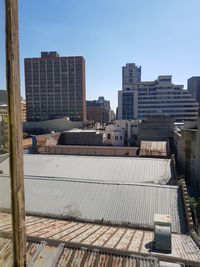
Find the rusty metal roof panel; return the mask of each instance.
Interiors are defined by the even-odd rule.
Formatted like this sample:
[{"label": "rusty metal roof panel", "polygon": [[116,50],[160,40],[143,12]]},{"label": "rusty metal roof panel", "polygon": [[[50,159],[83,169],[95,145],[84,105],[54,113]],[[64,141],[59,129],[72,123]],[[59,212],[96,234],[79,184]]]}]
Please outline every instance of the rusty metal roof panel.
[{"label": "rusty metal roof panel", "polygon": [[157,157],[167,157],[168,155],[167,144],[166,140],[165,142],[151,141],[141,141],[140,148],[140,156],[144,156],[145,157],[147,156],[152,157],[150,156]]},{"label": "rusty metal roof panel", "polygon": [[[142,253],[148,255],[150,253],[156,257],[159,255],[165,255],[165,254],[154,252],[152,248],[153,235],[153,231],[126,228],[100,225],[96,224],[92,224],[76,222],[76,229],[71,229],[71,233],[68,228],[67,232],[62,228],[59,235],[54,235],[55,232],[58,232],[58,228],[51,231],[53,226],[53,222],[49,221],[49,227],[46,225],[49,235],[45,234],[46,235],[42,234],[38,226],[32,225],[33,230],[32,234],[28,235],[28,238],[32,237],[35,241],[38,238],[47,240],[51,240],[53,242],[59,241],[64,243],[66,239],[66,242],[70,241],[71,246],[79,244],[80,247],[84,247],[91,246],[95,247],[101,250],[101,248],[108,249],[112,249],[120,251],[124,251],[132,253]],[[172,234],[172,253],[168,254],[168,256],[173,258],[175,257],[181,260],[188,260],[200,263],[200,251],[199,249],[193,240],[189,235],[177,234]],[[71,252],[65,249],[61,255],[60,260],[61,267],[64,262],[70,258]],[[26,258],[34,257],[35,253],[38,249],[41,244],[39,243],[34,243],[39,247],[27,250],[30,256]],[[86,237],[85,233],[87,232],[83,226],[83,225],[90,226],[90,231]],[[26,222],[29,222],[29,216],[26,217]],[[93,256],[91,256],[89,260],[93,261]],[[65,222],[62,220],[56,220],[59,222]],[[72,233],[74,238],[70,238]],[[42,251],[40,250],[37,256]],[[36,232],[35,229],[39,229]],[[66,223],[66,228],[68,225]],[[43,228],[41,224],[41,229]],[[69,236],[69,238],[65,237]],[[85,255],[83,258],[85,259]]]},{"label": "rusty metal roof panel", "polygon": [[12,244],[11,240],[1,237],[0,238],[0,266],[12,266],[13,264],[13,255]]},{"label": "rusty metal roof panel", "polygon": [[96,250],[79,249],[65,248],[62,254],[58,263],[57,264],[58,267],[71,266],[80,266],[87,267],[91,266],[106,267],[120,267],[125,266],[129,267],[138,266],[154,267],[159,266],[159,262],[158,259],[154,258],[148,258],[136,256],[133,255],[128,257],[128,256],[113,255],[109,253],[101,253],[100,251]]},{"label": "rusty metal roof panel", "polygon": [[[118,251],[114,254],[110,253],[103,253],[99,250],[94,250],[83,248],[71,248],[65,247],[61,244],[53,246],[49,245],[45,242],[37,242],[39,243],[29,241],[27,244],[27,249],[26,262],[27,266],[39,267],[48,266],[56,266],[60,267],[71,266],[95,267],[96,266],[103,267],[107,266],[108,267],[112,266],[115,267],[125,266],[130,267],[128,266],[154,267],[159,266],[159,260],[155,257],[142,257],[133,255],[129,256],[120,255]],[[10,239],[0,237],[0,266],[12,266],[12,243]]]},{"label": "rusty metal roof panel", "polygon": [[[178,186],[171,186],[148,184],[129,184],[93,182],[52,179],[40,178],[36,178],[25,179],[25,198],[26,210],[30,215],[34,215],[50,216],[56,218],[62,218],[80,220],[91,222],[100,222],[106,224],[115,224],[133,226],[141,228],[153,228],[153,215],[159,213],[172,216],[172,232],[180,232],[185,230],[184,210],[182,205],[181,196],[181,192]],[[7,190],[4,190],[0,195],[0,208],[5,208],[9,207],[9,196],[6,194]],[[0,188],[4,188],[9,187],[9,179],[4,178],[0,178]],[[44,233],[46,231],[44,222]]]},{"label": "rusty metal roof panel", "polygon": [[[26,176],[39,177],[43,176],[47,178],[54,177],[69,179],[77,179],[103,181],[109,182],[144,183],[166,184],[171,179],[170,159],[147,158],[133,157],[115,157],[93,156],[82,156],[60,155],[24,154],[24,172]],[[8,160],[4,160],[0,165],[0,169],[6,174],[8,173]]]}]

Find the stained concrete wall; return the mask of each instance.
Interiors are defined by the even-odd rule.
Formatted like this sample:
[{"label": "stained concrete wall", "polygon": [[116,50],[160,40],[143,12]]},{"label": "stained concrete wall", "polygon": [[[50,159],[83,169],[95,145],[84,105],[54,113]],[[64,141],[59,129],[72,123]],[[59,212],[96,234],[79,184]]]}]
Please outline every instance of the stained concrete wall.
[{"label": "stained concrete wall", "polygon": [[96,134],[95,130],[94,132],[63,132],[59,140],[59,145],[88,145],[99,146],[103,145],[103,135],[102,133]]},{"label": "stained concrete wall", "polygon": [[199,119],[198,125],[198,129],[183,129],[180,133],[176,133],[175,138],[175,145],[176,145],[178,169],[179,173],[184,175],[187,183],[200,195],[200,121]]},{"label": "stained concrete wall", "polygon": [[38,152],[41,153],[53,154],[80,155],[84,155],[113,156],[134,156],[134,157],[138,156],[138,147],[120,147],[100,146],[64,146],[59,145],[55,146],[42,146],[38,148]]},{"label": "stained concrete wall", "polygon": [[173,134],[174,122],[173,118],[166,116],[159,116],[155,117],[148,117],[147,119],[141,120],[143,121],[139,124],[138,133],[138,140],[140,144],[140,141],[167,141],[168,139],[173,137]]}]

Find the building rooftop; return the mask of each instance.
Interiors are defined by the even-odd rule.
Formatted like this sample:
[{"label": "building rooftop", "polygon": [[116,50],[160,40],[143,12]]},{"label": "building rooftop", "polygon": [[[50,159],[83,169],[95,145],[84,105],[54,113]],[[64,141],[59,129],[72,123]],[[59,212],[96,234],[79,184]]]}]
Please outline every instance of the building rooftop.
[{"label": "building rooftop", "polygon": [[[93,266],[100,266],[104,267],[115,266],[123,266],[124,263],[126,267],[130,266],[147,267],[155,267],[159,266],[159,262],[157,258],[148,256],[142,257],[135,255],[124,255],[117,252],[114,254],[108,251],[91,250],[83,247],[81,248],[65,246],[63,243],[53,245],[49,244],[44,241],[40,242],[33,242],[28,240],[26,247],[27,266],[35,266],[39,267],[48,266],[80,266],[84,267]],[[12,260],[12,247],[10,239],[0,237],[0,244],[2,248],[0,252],[1,262],[2,266],[11,266]]]},{"label": "building rooftop", "polygon": [[[26,231],[28,243],[27,244],[28,261],[36,251],[42,256],[37,258],[39,264],[39,259],[44,262],[38,265],[33,266],[50,266],[44,260],[55,260],[54,256],[56,251],[58,255],[57,261],[60,264],[52,266],[66,266],[66,263],[73,262],[77,262],[88,260],[92,266],[97,266],[93,264],[95,259],[98,263],[98,266],[150,266],[154,267],[165,265],[158,264],[158,261],[184,263],[188,266],[197,266],[200,261],[200,250],[189,235],[172,234],[172,252],[167,254],[162,252],[155,251],[153,247],[153,231],[134,229],[119,227],[109,226],[97,224],[78,222],[70,220],[57,220],[50,218],[45,218],[33,216],[26,216]],[[10,215],[1,211],[0,216],[1,221],[0,230],[3,236],[7,236],[11,232]],[[0,239],[0,245],[4,242],[8,242],[5,237]],[[36,250],[40,244],[40,250]],[[57,252],[60,247],[60,254]],[[32,245],[32,251],[29,250]],[[87,265],[80,265],[83,266],[89,266]]]},{"label": "building rooftop", "polygon": [[[138,183],[144,183],[167,184],[172,179],[171,166],[171,160],[169,159],[146,158],[128,157],[116,157],[94,156],[82,156],[60,155],[25,154],[24,157],[24,171],[25,175],[37,176],[54,177],[73,179],[95,180],[98,181],[115,182]],[[5,174],[8,173],[8,159],[0,164],[0,168]]]},{"label": "building rooftop", "polygon": [[[89,180],[71,179],[67,179],[31,176],[25,175],[25,207],[27,213],[32,215],[49,216],[56,218],[63,218],[67,219],[72,218],[77,221],[96,222],[109,225],[122,225],[130,227],[136,227],[146,229],[153,229],[154,221],[154,214],[164,214],[172,216],[172,231],[177,233],[186,232],[186,225],[182,200],[181,191],[178,186],[172,186],[148,184],[133,184],[106,182],[101,182]],[[7,193],[9,190],[10,181],[7,176],[0,175],[0,186],[1,190],[0,199],[0,209],[9,209],[10,205],[10,197]]]}]

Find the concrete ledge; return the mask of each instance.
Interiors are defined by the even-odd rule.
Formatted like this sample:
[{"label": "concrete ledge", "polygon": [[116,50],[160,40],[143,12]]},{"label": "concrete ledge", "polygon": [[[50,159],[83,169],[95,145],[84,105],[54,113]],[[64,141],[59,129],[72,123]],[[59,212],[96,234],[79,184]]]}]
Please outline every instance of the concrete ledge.
[{"label": "concrete ledge", "polygon": [[123,156],[136,157],[137,155],[138,147],[121,147],[101,146],[79,146],[59,145],[55,145],[53,146],[44,146],[38,147],[38,152],[40,153],[51,154],[70,155],[89,155],[108,156]]},{"label": "concrete ledge", "polygon": [[200,238],[197,234],[194,229],[194,225],[192,217],[192,214],[189,202],[189,198],[187,189],[186,184],[184,179],[181,179],[179,182],[182,188],[182,192],[183,196],[185,210],[186,216],[188,227],[189,233],[190,235],[193,239],[199,248],[200,248]]}]

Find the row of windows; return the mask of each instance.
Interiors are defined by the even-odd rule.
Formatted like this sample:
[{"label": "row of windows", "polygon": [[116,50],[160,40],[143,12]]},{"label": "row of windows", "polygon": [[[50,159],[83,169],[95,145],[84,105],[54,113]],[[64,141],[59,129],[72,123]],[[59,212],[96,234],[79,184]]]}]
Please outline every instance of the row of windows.
[{"label": "row of windows", "polygon": [[138,113],[148,113],[146,114],[151,113],[185,113],[183,112],[190,113],[195,113],[198,111],[196,110],[182,110],[178,109],[180,110],[176,109],[178,110],[139,110]]},{"label": "row of windows", "polygon": [[164,101],[160,101],[158,98],[159,102],[157,101],[139,101],[139,104],[155,104],[160,103],[158,104],[163,103],[165,104],[166,102],[166,104],[171,103],[169,104],[178,103],[189,103],[187,104],[191,103],[189,104],[193,103],[196,104],[192,99],[190,100],[183,100],[177,101],[169,100],[171,101],[166,100]]},{"label": "row of windows", "polygon": [[176,109],[191,107],[191,108],[195,108],[195,106],[193,105],[181,105],[183,106],[171,105],[168,106],[160,105],[151,106],[147,105],[149,106],[140,105],[137,107],[145,109],[143,108],[155,108],[153,109],[162,108],[178,108]]},{"label": "row of windows", "polygon": [[186,96],[180,95],[182,96],[171,96],[163,97],[159,96],[149,97],[151,96],[140,97],[137,99],[142,100],[147,100],[151,99],[155,100],[156,99],[160,100],[165,99],[190,99],[187,101],[193,101],[190,96],[191,95]]}]

